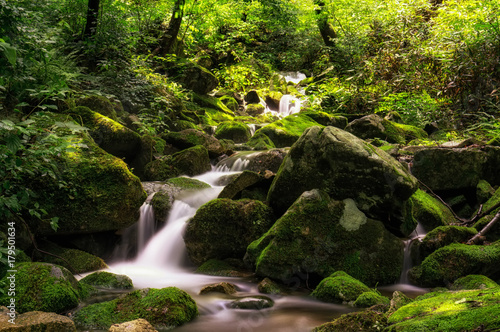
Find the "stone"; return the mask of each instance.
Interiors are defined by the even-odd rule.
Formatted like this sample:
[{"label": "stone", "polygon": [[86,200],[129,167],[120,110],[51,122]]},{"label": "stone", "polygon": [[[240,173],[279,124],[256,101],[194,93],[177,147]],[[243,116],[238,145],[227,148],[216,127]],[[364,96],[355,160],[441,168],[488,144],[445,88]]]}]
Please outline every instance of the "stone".
[{"label": "stone", "polygon": [[244,143],[248,141],[251,136],[249,127],[245,124],[238,122],[233,121],[231,122],[224,122],[220,124],[217,128],[215,132],[215,137],[218,139],[229,139],[237,143]]},{"label": "stone", "polygon": [[15,316],[14,325],[8,321],[11,317],[7,315],[9,312],[8,308],[4,307],[0,307],[0,330],[6,332],[77,332],[74,322],[69,317],[50,312],[32,311],[21,314]]},{"label": "stone", "polygon": [[[219,195],[218,198],[222,198],[237,199],[241,198],[241,191],[248,190],[259,185],[262,182],[266,180],[263,175],[250,171],[245,170],[240,174],[227,185],[224,188]],[[268,180],[267,188],[268,190],[270,183]]]},{"label": "stone", "polygon": [[342,271],[338,271],[321,281],[311,294],[311,295],[324,302],[339,303],[339,304],[353,302],[363,293],[372,291],[369,287]]},{"label": "stone", "polygon": [[226,151],[223,144],[219,140],[214,137],[203,132],[195,129],[188,129],[178,132],[171,132],[162,136],[166,143],[171,144],[178,148],[180,150],[186,149],[198,145],[202,145],[208,150],[210,158],[215,158],[225,153]]},{"label": "stone", "polygon": [[233,309],[256,310],[260,310],[270,308],[274,305],[274,301],[268,297],[262,296],[256,296],[252,297],[245,297],[230,303],[229,307]]},{"label": "stone", "polygon": [[110,327],[108,331],[111,332],[158,332],[147,320],[143,319],[137,319],[132,321],[126,322],[119,324],[114,324]]},{"label": "stone", "polygon": [[133,289],[133,282],[128,276],[124,275],[120,275],[104,271],[97,271],[86,276],[78,282],[100,288],[115,289]]},{"label": "stone", "polygon": [[326,191],[333,199],[342,200],[349,198],[353,199],[360,210],[375,219],[382,221],[393,230],[398,230],[402,222],[400,214],[403,204],[417,189],[417,180],[396,160],[385,152],[343,130],[333,127],[313,127],[306,130],[299,140],[292,147],[283,162],[275,178],[268,194],[268,200],[277,214],[281,214],[305,191],[316,188]]},{"label": "stone", "polygon": [[256,104],[260,103],[260,98],[256,90],[250,90],[244,97],[244,101],[248,104]]},{"label": "stone", "polygon": [[214,292],[230,295],[235,294],[236,292],[236,287],[234,284],[226,282],[219,282],[221,283],[209,285],[202,287],[199,294],[202,295]]}]

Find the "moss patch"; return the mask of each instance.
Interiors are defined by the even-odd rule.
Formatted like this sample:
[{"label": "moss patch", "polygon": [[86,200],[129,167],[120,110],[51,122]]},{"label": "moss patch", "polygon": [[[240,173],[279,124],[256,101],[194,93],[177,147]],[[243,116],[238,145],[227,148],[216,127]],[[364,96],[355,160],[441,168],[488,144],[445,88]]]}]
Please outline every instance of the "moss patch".
[{"label": "moss patch", "polygon": [[245,124],[235,121],[230,122],[224,122],[220,124],[217,128],[215,133],[215,137],[219,139],[228,139],[232,140],[236,143],[244,143],[249,140],[251,135],[249,127]]},{"label": "moss patch", "polygon": [[362,308],[371,307],[371,306],[381,304],[386,305],[390,304],[390,300],[387,296],[383,296],[379,293],[375,291],[367,291],[369,292],[365,292],[358,296],[354,303],[354,306]]},{"label": "moss patch", "polygon": [[320,283],[311,294],[311,295],[324,302],[341,303],[347,303],[355,301],[360,295],[366,292],[371,292],[370,288],[358,280],[341,271],[338,271],[321,281]]},{"label": "moss patch", "polygon": [[470,275],[457,279],[449,289],[456,290],[465,290],[486,289],[491,288],[500,287],[496,282],[485,276],[481,275]]},{"label": "moss patch", "polygon": [[111,273],[104,271],[100,271],[88,275],[80,280],[79,282],[85,284],[101,288],[118,289],[129,289],[133,288],[133,284],[131,279],[125,275],[119,275]]}]

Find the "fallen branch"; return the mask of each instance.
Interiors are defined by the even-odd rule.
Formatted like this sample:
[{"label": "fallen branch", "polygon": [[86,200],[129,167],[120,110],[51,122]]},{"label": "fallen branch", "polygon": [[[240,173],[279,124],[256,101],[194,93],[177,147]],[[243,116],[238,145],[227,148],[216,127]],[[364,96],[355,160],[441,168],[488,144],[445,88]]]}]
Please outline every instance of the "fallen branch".
[{"label": "fallen branch", "polygon": [[500,211],[498,211],[492,220],[479,232],[468,241],[467,242],[468,245],[475,244],[478,242],[479,242],[480,238],[484,236],[494,225],[499,219],[500,221]]}]

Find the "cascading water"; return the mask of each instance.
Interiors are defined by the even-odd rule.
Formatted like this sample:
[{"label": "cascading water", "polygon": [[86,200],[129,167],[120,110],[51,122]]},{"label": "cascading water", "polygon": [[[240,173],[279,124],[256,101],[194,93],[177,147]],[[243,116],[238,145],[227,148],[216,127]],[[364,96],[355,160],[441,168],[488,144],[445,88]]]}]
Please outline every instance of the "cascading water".
[{"label": "cascading water", "polygon": [[283,116],[286,116],[297,113],[300,111],[301,105],[301,100],[291,95],[283,95],[281,99],[280,98],[279,110],[279,114]]},{"label": "cascading water", "polygon": [[408,239],[404,241],[405,248],[404,249],[404,259],[403,264],[402,271],[399,283],[402,284],[409,284],[408,276],[408,272],[412,266],[411,250],[411,246],[414,241],[420,241],[426,234],[425,230],[422,225],[418,222],[416,229],[410,234]]},{"label": "cascading water", "polygon": [[137,244],[139,253],[144,249],[146,244],[153,235],[155,231],[155,225],[154,214],[152,206],[149,202],[151,195],[146,201],[140,208],[140,217],[138,223],[138,229]]}]

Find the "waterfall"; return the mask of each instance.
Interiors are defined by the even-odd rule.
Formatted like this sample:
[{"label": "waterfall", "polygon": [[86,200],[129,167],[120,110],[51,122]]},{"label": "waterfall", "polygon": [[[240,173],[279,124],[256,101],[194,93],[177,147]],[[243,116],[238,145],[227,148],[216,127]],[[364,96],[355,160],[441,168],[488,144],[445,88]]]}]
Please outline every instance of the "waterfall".
[{"label": "waterfall", "polygon": [[151,204],[147,200],[143,204],[140,209],[140,217],[138,223],[138,232],[137,241],[138,251],[142,251],[148,241],[153,235],[155,231],[155,221],[153,208]]},{"label": "waterfall", "polygon": [[283,95],[281,99],[280,98],[279,113],[280,115],[287,116],[299,112],[301,107],[301,100],[291,95]]},{"label": "waterfall", "polygon": [[416,229],[410,234],[408,239],[404,241],[405,248],[404,249],[404,259],[403,264],[402,271],[399,282],[401,284],[409,284],[408,276],[408,272],[412,266],[411,251],[411,247],[412,243],[416,240],[421,241],[422,238],[425,237],[426,233],[422,225],[418,222]]},{"label": "waterfall", "polygon": [[256,131],[256,124],[247,124],[247,125],[250,130],[251,137],[252,135],[253,137]]}]

